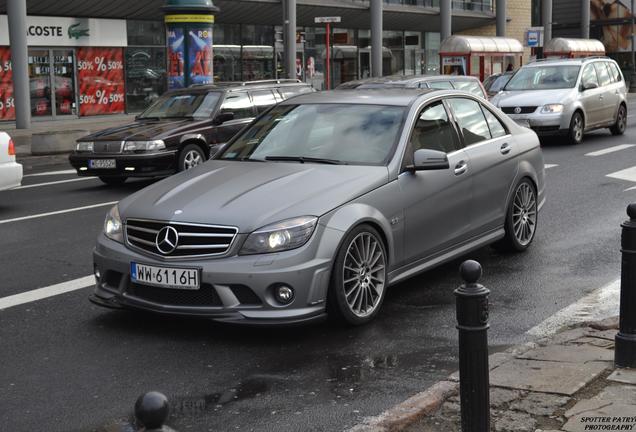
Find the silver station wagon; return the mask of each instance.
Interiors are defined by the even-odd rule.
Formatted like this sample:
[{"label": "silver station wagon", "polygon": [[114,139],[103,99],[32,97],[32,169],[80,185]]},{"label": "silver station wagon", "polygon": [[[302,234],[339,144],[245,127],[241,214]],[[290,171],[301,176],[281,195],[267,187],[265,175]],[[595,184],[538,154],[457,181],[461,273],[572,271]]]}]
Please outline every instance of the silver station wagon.
[{"label": "silver station wagon", "polygon": [[109,211],[94,253],[96,285],[91,301],[105,307],[141,309],[168,314],[211,318],[219,321],[264,324],[299,323],[322,318],[328,313],[352,325],[366,323],[378,314],[388,286],[495,241],[499,246],[518,251],[526,249],[535,237],[538,212],[544,200],[544,163],[536,133],[517,125],[486,101],[463,91],[381,89],[352,91],[334,91],[302,95],[283,102],[261,115],[210,161],[152,185],[122,200]]}]

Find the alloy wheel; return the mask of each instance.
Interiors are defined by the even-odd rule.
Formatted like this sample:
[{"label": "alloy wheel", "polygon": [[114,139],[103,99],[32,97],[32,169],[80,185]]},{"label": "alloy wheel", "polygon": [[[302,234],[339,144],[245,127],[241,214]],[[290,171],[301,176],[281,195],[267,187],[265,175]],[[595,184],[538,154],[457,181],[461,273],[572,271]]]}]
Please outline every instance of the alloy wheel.
[{"label": "alloy wheel", "polygon": [[361,232],[350,243],[344,260],[343,277],[343,286],[345,299],[350,311],[358,317],[363,318],[373,313],[380,303],[386,283],[386,258],[378,239],[372,234],[368,232]]},{"label": "alloy wheel", "polygon": [[537,204],[534,190],[530,184],[525,182],[520,184],[515,193],[513,203],[512,220],[512,224],[515,238],[522,246],[526,246],[532,241],[536,227],[537,215]]},{"label": "alloy wheel", "polygon": [[617,121],[618,131],[622,133],[626,128],[626,112],[625,108],[621,105],[619,108]]},{"label": "alloy wheel", "polygon": [[198,165],[202,163],[203,159],[200,152],[196,150],[189,150],[184,156],[184,169],[187,170],[193,168]]},{"label": "alloy wheel", "polygon": [[575,115],[573,122],[573,127],[574,137],[577,142],[581,141],[583,137],[583,121],[581,116],[579,115]]}]

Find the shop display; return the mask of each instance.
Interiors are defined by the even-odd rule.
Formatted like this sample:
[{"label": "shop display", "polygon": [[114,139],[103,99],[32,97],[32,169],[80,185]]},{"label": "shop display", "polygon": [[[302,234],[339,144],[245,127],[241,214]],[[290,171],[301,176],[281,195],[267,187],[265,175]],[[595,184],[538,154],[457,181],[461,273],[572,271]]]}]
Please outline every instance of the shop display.
[{"label": "shop display", "polygon": [[80,116],[121,113],[125,112],[124,93],[124,79],[123,50],[119,48],[78,48],[77,53],[77,73],[79,84],[79,92]]},{"label": "shop display", "polygon": [[0,47],[0,121],[5,120],[15,120],[15,109],[13,96],[12,73],[12,68],[9,47]]}]

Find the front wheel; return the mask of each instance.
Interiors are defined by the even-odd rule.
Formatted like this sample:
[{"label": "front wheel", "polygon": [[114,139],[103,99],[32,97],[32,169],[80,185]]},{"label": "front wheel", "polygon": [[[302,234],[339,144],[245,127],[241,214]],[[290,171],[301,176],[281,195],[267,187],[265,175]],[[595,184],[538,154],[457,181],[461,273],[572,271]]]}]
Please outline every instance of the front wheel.
[{"label": "front wheel", "polygon": [[194,144],[188,144],[183,148],[179,154],[178,166],[178,170],[183,171],[188,170],[197,166],[201,164],[205,161],[205,155],[202,149],[198,145]]},{"label": "front wheel", "polygon": [[614,135],[623,135],[626,129],[627,121],[627,111],[625,106],[622,103],[619,107],[617,114],[616,121],[610,128],[610,132]]},{"label": "front wheel", "polygon": [[384,298],[387,285],[387,268],[388,262],[386,250],[378,231],[369,225],[360,225],[347,234],[336,256],[331,278],[328,296],[328,304],[329,312],[349,324],[354,325],[364,324],[372,320],[378,313]]},{"label": "front wheel", "polygon": [[99,176],[99,179],[104,183],[108,185],[114,185],[112,186],[118,185],[122,185],[127,179],[127,177],[113,177]]},{"label": "front wheel", "polygon": [[581,143],[583,139],[584,129],[584,121],[583,117],[581,113],[577,111],[573,115],[571,120],[569,129],[568,133],[568,137],[570,144],[576,145]]},{"label": "front wheel", "polygon": [[538,213],[537,194],[534,185],[528,178],[523,178],[517,185],[514,190],[512,200],[507,210],[505,224],[505,236],[497,245],[500,249],[516,251],[524,251],[529,247],[534,238],[536,231]]}]

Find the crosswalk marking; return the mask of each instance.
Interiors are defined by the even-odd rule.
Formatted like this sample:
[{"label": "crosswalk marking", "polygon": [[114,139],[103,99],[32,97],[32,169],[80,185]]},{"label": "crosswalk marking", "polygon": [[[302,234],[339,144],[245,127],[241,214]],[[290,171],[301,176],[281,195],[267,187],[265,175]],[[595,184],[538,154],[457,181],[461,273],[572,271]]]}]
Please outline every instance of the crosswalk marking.
[{"label": "crosswalk marking", "polygon": [[22,176],[24,177],[47,176],[58,175],[75,174],[77,170],[71,169],[69,170],[52,171],[39,173],[31,174],[26,174]]},{"label": "crosswalk marking", "polygon": [[91,275],[50,286],[36,289],[2,298],[0,298],[0,310],[35,301],[84,288],[91,286],[95,284],[95,278]]},{"label": "crosswalk marking", "polygon": [[4,224],[19,221],[32,219],[61,214],[83,210],[88,209],[97,208],[116,204],[119,201],[111,201],[113,202],[108,202],[91,205],[61,210],[50,212],[20,217],[9,219],[0,220],[0,224]]},{"label": "crosswalk marking", "polygon": [[607,177],[614,178],[622,180],[634,182],[636,183],[636,166],[628,168],[612,173],[606,175]]},{"label": "crosswalk marking", "polygon": [[615,146],[614,146],[600,150],[584,154],[587,156],[593,157],[600,156],[619,151],[636,146],[636,144],[623,144]]},{"label": "crosswalk marking", "polygon": [[14,190],[26,189],[38,187],[45,186],[60,184],[74,182],[90,180],[95,180],[97,177],[78,177],[80,178],[75,178],[63,180],[40,183],[28,185],[24,185],[13,189]]}]

